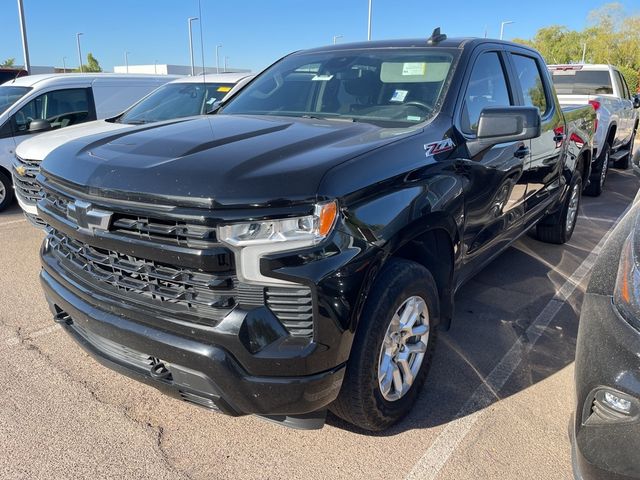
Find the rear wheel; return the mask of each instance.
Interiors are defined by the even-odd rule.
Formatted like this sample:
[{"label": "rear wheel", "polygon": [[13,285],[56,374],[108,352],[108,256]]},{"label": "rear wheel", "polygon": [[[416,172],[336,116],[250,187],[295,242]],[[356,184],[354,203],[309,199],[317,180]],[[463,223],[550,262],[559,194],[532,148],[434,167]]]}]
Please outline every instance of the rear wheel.
[{"label": "rear wheel", "polygon": [[333,413],[350,423],[367,430],[377,431],[387,428],[407,414],[413,405],[427,376],[436,339],[435,323],[439,314],[438,296],[434,279],[428,270],[417,263],[401,259],[391,259],[380,274],[370,293],[361,317],[340,394],[330,408]]},{"label": "rear wheel", "polygon": [[610,158],[611,148],[608,142],[604,145],[602,153],[597,161],[596,168],[596,174],[591,176],[589,185],[585,188],[584,193],[590,196],[599,196],[602,192],[607,177]]},{"label": "rear wheel", "polygon": [[573,177],[563,204],[559,211],[540,221],[536,228],[536,237],[541,241],[548,243],[563,244],[570,240],[576,224],[581,199],[582,185],[581,175],[577,171]]},{"label": "rear wheel", "polygon": [[9,177],[0,171],[0,211],[6,209],[11,203],[13,199],[13,193],[12,184]]}]

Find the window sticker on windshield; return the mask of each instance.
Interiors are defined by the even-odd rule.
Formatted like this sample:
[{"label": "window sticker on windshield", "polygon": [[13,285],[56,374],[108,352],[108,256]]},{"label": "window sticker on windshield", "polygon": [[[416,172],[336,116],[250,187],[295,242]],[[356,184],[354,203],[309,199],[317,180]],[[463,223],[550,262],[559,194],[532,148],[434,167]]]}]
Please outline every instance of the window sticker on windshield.
[{"label": "window sticker on windshield", "polygon": [[405,76],[426,75],[426,70],[427,64],[423,62],[408,62],[403,64],[402,75]]},{"label": "window sticker on windshield", "polygon": [[408,117],[407,115],[407,120],[410,121],[418,121],[422,120],[422,117],[418,116],[413,116],[409,115]]},{"label": "window sticker on windshield", "polygon": [[208,105],[212,105],[217,99],[214,97],[213,97],[206,101],[207,106]]},{"label": "window sticker on windshield", "polygon": [[391,102],[404,102],[405,99],[409,91],[405,90],[396,89],[392,95],[390,99]]},{"label": "window sticker on windshield", "polygon": [[227,92],[231,90],[231,87],[227,86],[221,86],[217,88],[217,92]]},{"label": "window sticker on windshield", "polygon": [[333,77],[333,75],[316,75],[310,80],[315,81],[330,81]]}]

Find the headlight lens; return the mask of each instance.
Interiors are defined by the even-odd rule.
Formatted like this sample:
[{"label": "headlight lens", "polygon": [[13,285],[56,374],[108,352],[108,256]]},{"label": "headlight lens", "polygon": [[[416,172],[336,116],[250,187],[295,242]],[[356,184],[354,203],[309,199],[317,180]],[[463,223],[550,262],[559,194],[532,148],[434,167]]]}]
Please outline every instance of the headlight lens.
[{"label": "headlight lens", "polygon": [[622,250],[614,293],[614,304],[620,313],[631,325],[640,330],[640,271],[637,260],[637,237],[633,231],[626,240]]},{"label": "headlight lens", "polygon": [[269,277],[264,277],[260,272],[259,266],[260,258],[267,254],[299,249],[315,245],[327,237],[335,224],[338,214],[337,201],[332,201],[327,203],[317,204],[312,215],[300,217],[231,224],[218,227],[218,239],[234,249],[238,266],[238,275],[240,280],[249,283],[272,284],[282,284],[287,282]]}]

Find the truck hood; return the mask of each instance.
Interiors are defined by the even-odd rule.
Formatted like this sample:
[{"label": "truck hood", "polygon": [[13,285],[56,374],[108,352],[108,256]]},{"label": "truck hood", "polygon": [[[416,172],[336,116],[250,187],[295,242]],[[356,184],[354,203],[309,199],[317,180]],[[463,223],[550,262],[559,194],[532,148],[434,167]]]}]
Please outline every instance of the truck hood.
[{"label": "truck hood", "polygon": [[126,128],[131,128],[132,125],[109,122],[102,120],[98,120],[90,122],[84,123],[67,127],[62,129],[40,134],[21,142],[16,149],[16,155],[24,159],[42,161],[52,150],[69,141],[89,135],[106,132],[112,132]]},{"label": "truck hood", "polygon": [[334,166],[361,154],[416,132],[409,129],[385,129],[371,124],[272,116],[211,115],[103,133],[68,142],[52,152],[42,166],[44,172],[85,188],[93,194],[126,199],[152,198],[156,201],[163,198],[171,205],[196,205],[211,208],[218,206],[281,205],[315,200],[318,185],[326,172]]}]

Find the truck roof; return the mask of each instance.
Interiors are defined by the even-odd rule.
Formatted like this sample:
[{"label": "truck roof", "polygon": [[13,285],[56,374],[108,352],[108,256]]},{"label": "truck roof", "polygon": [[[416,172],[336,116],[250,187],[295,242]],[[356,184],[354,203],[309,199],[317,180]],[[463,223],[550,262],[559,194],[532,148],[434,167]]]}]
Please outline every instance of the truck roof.
[{"label": "truck roof", "polygon": [[561,69],[563,68],[575,70],[582,70],[597,71],[608,70],[615,67],[608,64],[552,64],[547,66],[550,69]]},{"label": "truck roof", "polygon": [[211,74],[182,77],[172,81],[171,83],[201,83],[205,82],[210,83],[236,83],[245,78],[255,74],[248,72],[243,72],[241,73],[229,73]]},{"label": "truck roof", "polygon": [[14,80],[6,82],[4,85],[32,87],[36,85],[44,85],[52,83],[59,84],[74,84],[86,81],[90,81],[98,79],[114,79],[119,80],[152,79],[165,78],[173,79],[178,77],[174,75],[135,74],[94,73],[54,73],[50,74],[42,74],[19,77]]}]

